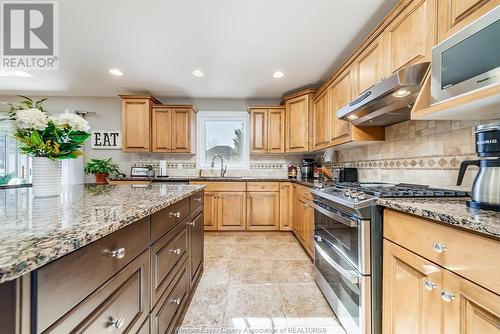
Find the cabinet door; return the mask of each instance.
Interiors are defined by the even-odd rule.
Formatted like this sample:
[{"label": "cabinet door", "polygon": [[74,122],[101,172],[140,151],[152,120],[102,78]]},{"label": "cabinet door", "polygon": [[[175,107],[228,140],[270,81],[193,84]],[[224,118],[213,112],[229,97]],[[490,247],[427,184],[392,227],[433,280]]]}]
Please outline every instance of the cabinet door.
[{"label": "cabinet door", "polygon": [[286,151],[291,152],[307,152],[309,143],[309,97],[307,96],[300,96],[286,101]]},{"label": "cabinet door", "polygon": [[296,232],[298,238],[301,243],[304,244],[305,242],[305,225],[307,217],[307,211],[308,207],[305,199],[299,196],[297,198],[297,206],[296,210],[297,218],[294,222],[294,228]]},{"label": "cabinet door", "polygon": [[122,120],[123,142],[123,151],[128,152],[150,152],[150,129],[151,101],[148,99],[123,99],[122,104]]},{"label": "cabinet door", "polygon": [[431,49],[435,44],[437,39],[437,30],[436,26],[437,14],[437,0],[416,0],[411,3],[384,31],[384,50],[385,66],[384,71],[387,76],[407,65],[426,61],[430,61]]},{"label": "cabinet door", "polygon": [[307,203],[307,207],[306,218],[304,226],[304,231],[305,245],[306,249],[310,256],[313,256],[314,250],[313,236],[314,234],[314,209],[312,205],[312,201],[308,201]]},{"label": "cabinet door", "polygon": [[217,206],[218,197],[218,193],[216,192],[205,191],[204,194],[204,230],[217,230],[218,204]]},{"label": "cabinet door", "polygon": [[247,230],[279,230],[279,192],[247,192]]},{"label": "cabinet door", "polygon": [[191,153],[191,145],[192,137],[191,139],[192,117],[193,113],[191,109],[172,109],[172,152],[187,153]]},{"label": "cabinet door", "polygon": [[190,264],[191,282],[191,286],[195,285],[196,280],[200,273],[203,259],[204,243],[204,229],[203,227],[204,215],[202,210],[199,214],[190,221],[187,222],[188,226],[189,240],[189,254]]},{"label": "cabinet door", "polygon": [[383,36],[381,35],[369,45],[365,49],[355,60],[353,65],[354,77],[354,92],[353,96],[357,96],[369,88],[382,79],[383,75]]},{"label": "cabinet door", "polygon": [[251,153],[266,153],[267,145],[267,109],[250,109],[251,133]]},{"label": "cabinet door", "polygon": [[[494,6],[494,1],[484,0],[439,0],[438,3],[439,18],[438,23],[438,41],[442,41],[453,33],[452,30],[460,29],[477,18],[477,15],[471,15],[477,12],[485,5],[489,3]],[[478,15],[485,14],[483,12]]]},{"label": "cabinet door", "polygon": [[386,334],[401,334],[405,333],[432,334],[440,332],[442,311],[440,292],[442,288],[442,280],[443,270],[429,261],[389,241],[384,238],[383,251],[383,309],[382,332]]},{"label": "cabinet door", "polygon": [[338,119],[336,115],[337,110],[349,103],[353,97],[353,73],[352,69],[348,69],[339,77],[333,87],[331,88],[332,92],[332,107],[330,110],[330,141],[336,144],[340,138],[347,137],[350,135],[350,130],[351,126],[349,122]]},{"label": "cabinet door", "polygon": [[218,230],[245,230],[246,224],[246,192],[218,192],[218,215],[217,222]]},{"label": "cabinet door", "polygon": [[280,183],[279,201],[280,205],[280,213],[279,211],[280,222],[279,226],[281,231],[288,231],[292,229],[293,203],[293,187],[291,183]]},{"label": "cabinet door", "polygon": [[267,153],[285,153],[285,146],[284,123],[284,109],[268,109],[267,116]]},{"label": "cabinet door", "polygon": [[444,276],[444,286],[441,293],[444,306],[443,310],[445,315],[443,319],[444,323],[444,334],[453,334],[457,333],[464,334],[496,334],[500,333],[500,296],[473,283],[449,271],[445,271]]},{"label": "cabinet door", "polygon": [[165,107],[152,107],[152,152],[171,152],[172,146],[172,141],[171,143],[172,135],[171,129],[172,127],[172,114],[170,109]]},{"label": "cabinet door", "polygon": [[313,149],[319,149],[327,145],[329,141],[329,123],[328,119],[331,105],[330,106],[331,90],[327,89],[319,99],[314,102],[312,122],[313,122]]}]

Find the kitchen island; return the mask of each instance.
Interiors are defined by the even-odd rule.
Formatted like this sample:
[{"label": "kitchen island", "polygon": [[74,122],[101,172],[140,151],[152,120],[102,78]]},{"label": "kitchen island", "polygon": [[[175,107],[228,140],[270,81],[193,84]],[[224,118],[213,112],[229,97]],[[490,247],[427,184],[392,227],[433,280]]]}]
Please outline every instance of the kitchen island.
[{"label": "kitchen island", "polygon": [[99,333],[115,327],[118,331],[153,333],[173,331],[181,319],[203,269],[203,186],[155,184],[147,186],[82,185],[65,188],[58,198],[32,198],[30,188],[0,190],[3,210],[0,220],[0,319],[0,333],[38,333],[43,332],[66,333],[76,330],[84,332]]}]

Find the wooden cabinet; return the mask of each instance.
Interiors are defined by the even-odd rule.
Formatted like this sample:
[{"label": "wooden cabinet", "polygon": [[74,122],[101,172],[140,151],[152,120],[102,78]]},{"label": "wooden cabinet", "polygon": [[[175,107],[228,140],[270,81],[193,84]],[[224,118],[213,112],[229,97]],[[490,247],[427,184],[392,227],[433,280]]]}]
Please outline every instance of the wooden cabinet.
[{"label": "wooden cabinet", "polygon": [[189,264],[190,274],[191,288],[193,288],[196,282],[200,276],[203,269],[204,241],[204,218],[203,211],[201,210],[196,212],[195,212],[193,217],[186,222],[187,226],[188,236],[188,245],[190,257],[189,258]]},{"label": "wooden cabinet", "polygon": [[313,115],[312,120],[313,124],[312,128],[313,134],[313,149],[315,150],[320,149],[327,146],[329,142],[330,138],[330,125],[329,120],[331,107],[331,89],[328,89],[322,93],[322,95],[313,102]]},{"label": "wooden cabinet", "polygon": [[[443,292],[446,297],[443,301],[444,327],[443,333],[448,334],[453,334],[457,333],[466,334],[498,334],[500,331],[500,296],[449,271],[445,271],[444,276]],[[492,268],[492,270],[497,270],[497,268]]]},{"label": "wooden cabinet", "polygon": [[412,333],[429,334],[438,333],[441,325],[442,310],[440,292],[442,285],[443,270],[429,261],[387,240],[384,240],[383,252],[384,256],[383,263],[383,302],[382,309],[383,315],[382,332],[388,334]]},{"label": "wooden cabinet", "polygon": [[285,182],[280,183],[279,196],[280,209],[279,212],[280,221],[279,225],[279,229],[283,231],[287,231],[292,230],[292,220],[294,203],[293,202],[293,183]]},{"label": "wooden cabinet", "polygon": [[217,203],[218,197],[218,193],[210,191],[205,191],[204,196],[204,230],[217,230],[217,223],[218,207]]},{"label": "wooden cabinet", "polygon": [[383,333],[442,333],[446,334],[465,333],[500,333],[500,299],[499,276],[497,261],[500,251],[500,245],[496,239],[484,237],[407,214],[386,209],[384,213],[383,284]]},{"label": "wooden cabinet", "polygon": [[152,152],[190,153],[193,151],[194,131],[194,117],[195,111],[192,105],[157,105],[152,107]]},{"label": "wooden cabinet", "polygon": [[312,104],[312,97],[316,90],[307,90],[288,96],[284,97],[285,105],[286,122],[285,139],[285,150],[288,152],[307,152],[310,148],[310,133],[312,132],[310,128],[311,124],[310,120]]},{"label": "wooden cabinet", "polygon": [[218,192],[217,207],[218,211],[217,220],[217,230],[245,230],[246,226],[246,192]]},{"label": "wooden cabinet", "polygon": [[314,253],[313,249],[314,220],[314,210],[312,206],[312,199],[307,187],[298,185],[294,185],[294,202],[293,223],[292,230],[297,238],[308,254],[312,257]]},{"label": "wooden cabinet", "polygon": [[431,48],[436,44],[437,38],[437,0],[414,0],[392,21],[384,31],[384,57],[385,61],[384,70],[386,76],[387,76],[407,65],[431,60]]},{"label": "wooden cabinet", "polygon": [[250,108],[251,134],[251,153],[284,153],[285,149],[285,113],[283,107],[272,107],[254,107]]},{"label": "wooden cabinet", "polygon": [[368,89],[383,78],[383,66],[384,62],[383,51],[383,36],[381,35],[367,46],[359,56],[354,61],[352,67],[354,72],[353,77],[354,96],[357,96]]},{"label": "wooden cabinet", "polygon": [[337,110],[349,103],[353,97],[353,70],[350,68],[340,75],[331,88],[332,102],[332,107],[330,110],[330,142],[335,144],[347,141],[349,137],[351,129],[351,124],[346,121],[338,119],[336,115]]},{"label": "wooden cabinet", "polygon": [[279,192],[275,191],[271,192],[267,191],[256,191],[247,193],[247,230],[279,230]]},{"label": "wooden cabinet", "polygon": [[123,152],[149,152],[151,148],[151,142],[150,138],[151,132],[151,110],[152,106],[160,102],[151,96],[127,95],[119,95],[122,99],[122,133],[123,137],[122,141]]}]

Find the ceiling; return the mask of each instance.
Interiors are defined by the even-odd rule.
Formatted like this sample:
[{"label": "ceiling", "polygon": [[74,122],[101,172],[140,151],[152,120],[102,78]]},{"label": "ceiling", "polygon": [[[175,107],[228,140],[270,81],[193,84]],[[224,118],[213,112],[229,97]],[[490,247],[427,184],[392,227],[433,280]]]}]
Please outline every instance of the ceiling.
[{"label": "ceiling", "polygon": [[[148,92],[158,96],[209,98],[276,98],[288,91],[325,80],[396,4],[397,0],[199,0],[142,0],[65,0],[59,2],[59,22],[60,67],[58,71],[34,71],[31,78],[0,77],[0,95],[19,94],[82,96],[114,96],[118,94]],[[109,68],[118,68],[125,74],[121,78],[108,73]],[[278,69],[286,74],[282,79],[274,79],[271,74]],[[198,78],[191,74],[194,69],[202,69],[206,76]]]}]

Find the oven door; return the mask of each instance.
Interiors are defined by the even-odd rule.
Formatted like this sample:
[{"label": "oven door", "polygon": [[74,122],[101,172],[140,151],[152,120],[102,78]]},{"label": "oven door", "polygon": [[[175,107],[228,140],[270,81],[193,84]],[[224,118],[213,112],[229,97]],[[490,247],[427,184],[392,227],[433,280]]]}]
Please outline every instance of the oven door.
[{"label": "oven door", "polygon": [[345,213],[322,202],[315,200],[313,203],[314,210],[315,234],[331,247],[339,253],[353,266],[363,275],[370,275],[370,220],[364,220]]},{"label": "oven door", "polygon": [[347,261],[336,250],[332,249],[326,241],[315,234],[315,280],[344,328],[349,334],[354,333],[371,333],[371,287],[370,283],[371,277],[362,275]]}]

